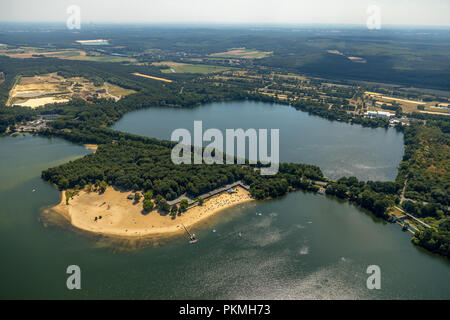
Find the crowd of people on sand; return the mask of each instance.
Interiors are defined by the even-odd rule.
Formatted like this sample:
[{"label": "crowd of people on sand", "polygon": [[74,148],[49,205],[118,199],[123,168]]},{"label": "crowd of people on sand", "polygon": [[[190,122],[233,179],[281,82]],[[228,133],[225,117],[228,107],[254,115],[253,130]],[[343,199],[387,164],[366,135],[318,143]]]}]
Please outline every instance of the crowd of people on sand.
[{"label": "crowd of people on sand", "polygon": [[[228,195],[230,196],[225,198],[224,197],[220,198],[220,194],[215,201],[215,202],[212,206],[205,210],[205,212],[215,211],[218,207],[226,207],[234,203],[239,202],[244,199],[246,195],[236,193],[232,193]],[[222,195],[226,195],[224,192]]]}]

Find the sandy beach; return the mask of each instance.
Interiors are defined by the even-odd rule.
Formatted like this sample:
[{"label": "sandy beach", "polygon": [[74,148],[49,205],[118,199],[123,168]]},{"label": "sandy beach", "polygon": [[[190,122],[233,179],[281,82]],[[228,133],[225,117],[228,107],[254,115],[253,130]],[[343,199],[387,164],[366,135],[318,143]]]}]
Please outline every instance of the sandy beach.
[{"label": "sandy beach", "polygon": [[65,192],[62,192],[61,203],[49,209],[67,218],[74,227],[99,234],[115,236],[138,237],[184,232],[182,225],[189,227],[227,208],[253,200],[248,191],[240,187],[235,188],[236,192],[232,194],[225,192],[206,200],[202,206],[195,205],[174,219],[169,215],[163,214],[155,210],[145,213],[143,212],[142,199],[138,202],[126,199],[130,192],[121,191],[109,186],[104,193],[81,191],[66,204]]},{"label": "sandy beach", "polygon": [[94,153],[97,151],[98,147],[98,145],[94,144],[84,144],[85,148],[90,150],[94,151]]}]

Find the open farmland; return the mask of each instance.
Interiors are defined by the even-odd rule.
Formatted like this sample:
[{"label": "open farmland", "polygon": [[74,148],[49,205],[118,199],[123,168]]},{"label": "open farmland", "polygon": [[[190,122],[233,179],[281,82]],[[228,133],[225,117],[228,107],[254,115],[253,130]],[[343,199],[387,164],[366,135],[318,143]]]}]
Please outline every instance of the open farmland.
[{"label": "open farmland", "polygon": [[135,62],[135,59],[126,57],[108,55],[102,54],[96,51],[92,51],[73,49],[54,50],[54,51],[48,49],[42,48],[30,47],[26,47],[12,48],[7,47],[3,48],[0,48],[0,55],[7,56],[11,58],[23,59],[36,58],[46,57],[51,58],[56,58],[64,60],[92,61],[97,62]]},{"label": "open farmland", "polygon": [[133,75],[141,77],[155,80],[164,82],[168,82],[169,83],[173,81],[168,79],[156,77],[152,76],[139,73],[135,72],[136,73],[132,73]]},{"label": "open farmland", "polygon": [[[389,106],[396,104],[400,105],[403,112],[408,113],[417,112],[428,113],[432,113],[446,115],[450,115],[450,109],[446,109],[435,106],[440,104],[438,101],[418,101],[399,98],[392,97],[384,95],[380,93],[365,91],[365,97],[371,101],[373,105],[368,109],[373,110],[381,110],[380,105],[385,104]],[[423,110],[419,109],[418,110],[418,106],[423,106]]]},{"label": "open farmland", "polygon": [[264,58],[272,54],[274,52],[264,52],[256,50],[243,48],[234,48],[224,52],[214,53],[209,56],[213,57],[230,58],[251,59],[259,59]]},{"label": "open farmland", "polygon": [[67,102],[72,98],[80,98],[84,99],[93,98],[111,98],[117,101],[123,97],[135,92],[132,90],[127,90],[106,82],[102,85],[97,87],[90,81],[84,78],[80,77],[65,78],[60,76],[56,73],[40,75],[30,77],[19,77],[10,92],[7,106],[17,105],[35,108],[46,104]]},{"label": "open farmland", "polygon": [[174,62],[166,61],[168,62],[156,62],[151,65],[158,66],[167,66],[169,69],[162,69],[161,72],[166,73],[192,73],[205,74],[225,71],[230,69],[230,68],[219,66],[199,64],[188,64],[184,63]]},{"label": "open farmland", "polygon": [[63,59],[68,59],[73,57],[82,56],[86,56],[86,52],[82,50],[67,49],[61,50],[54,50],[54,51],[46,49],[33,47],[28,47],[10,48],[6,47],[1,49],[0,50],[0,55],[4,55],[12,58],[23,59],[43,57],[53,57]]}]

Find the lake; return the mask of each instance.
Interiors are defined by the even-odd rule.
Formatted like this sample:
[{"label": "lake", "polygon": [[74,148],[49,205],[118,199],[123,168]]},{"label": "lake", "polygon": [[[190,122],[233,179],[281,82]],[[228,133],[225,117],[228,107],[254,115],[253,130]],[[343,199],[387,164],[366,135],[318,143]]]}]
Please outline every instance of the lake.
[{"label": "lake", "polygon": [[[226,210],[193,228],[200,240],[196,245],[190,245],[184,236],[154,241],[149,245],[135,249],[125,248],[101,238],[87,236],[49,223],[42,215],[42,208],[59,203],[59,191],[39,178],[42,170],[77,158],[91,152],[82,147],[63,140],[29,136],[0,137],[0,229],[0,298],[59,299],[127,298],[140,299],[303,299],[307,298],[320,299],[449,299],[450,264],[448,260],[429,253],[410,244],[411,235],[400,230],[400,226],[387,223],[348,203],[336,199],[310,193],[296,192],[276,200],[251,202]],[[376,130],[327,122],[337,135],[339,127],[355,131],[357,136],[367,131],[377,141],[401,139],[401,135],[389,130]],[[73,264],[81,266],[81,290],[69,291],[66,287],[66,267]],[[366,270],[369,265],[378,265],[381,270],[381,290],[368,290],[366,286]],[[124,117],[119,126],[129,117],[150,114],[156,109],[149,109]],[[388,153],[380,143],[376,148],[387,159],[397,155]],[[165,127],[154,118],[146,120],[154,126]],[[301,117],[302,112],[293,110],[292,117]],[[171,115],[184,110],[170,110]],[[390,174],[381,172],[381,176],[388,178]],[[179,123],[183,128],[190,123]],[[270,110],[271,106],[261,106]]]},{"label": "lake", "polygon": [[284,105],[245,101],[243,102],[232,102],[214,103],[190,109],[158,108],[151,108],[128,113],[111,128],[117,130],[155,138],[170,140],[173,130],[180,128],[186,128],[193,134],[194,120],[203,120],[203,131],[209,128],[221,129],[225,137],[225,129],[241,128],[246,130],[250,128],[259,129],[280,129],[279,149],[281,161],[286,162],[304,163],[318,165],[327,177],[334,179],[345,176],[355,176],[362,180],[394,181],[397,174],[397,167],[404,153],[403,134],[392,128],[365,128],[359,125],[353,125],[335,121],[331,121],[299,111],[292,107]]}]

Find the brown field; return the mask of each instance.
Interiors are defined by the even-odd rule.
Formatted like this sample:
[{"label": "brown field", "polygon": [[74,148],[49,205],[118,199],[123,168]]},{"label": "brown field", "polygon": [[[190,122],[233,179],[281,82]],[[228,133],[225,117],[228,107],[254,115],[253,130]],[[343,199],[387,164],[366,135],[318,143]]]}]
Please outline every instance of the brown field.
[{"label": "brown field", "polygon": [[194,73],[205,74],[226,71],[232,68],[230,68],[219,66],[214,65],[196,64],[191,64],[183,63],[169,61],[165,61],[161,62],[155,62],[151,65],[158,66],[166,66],[171,69],[162,69],[161,72],[166,73]]},{"label": "brown field", "polygon": [[367,62],[366,59],[360,57],[352,56],[347,56],[343,54],[343,53],[338,50],[328,50],[326,51],[330,54],[333,54],[343,56],[350,60],[351,61],[357,63],[365,63]]},{"label": "brown field", "polygon": [[22,47],[15,49],[7,49],[9,48],[0,49],[0,55],[8,56],[8,57],[20,59],[37,58],[39,56],[43,56],[65,60],[93,61],[98,62],[135,62],[136,60],[132,58],[115,56],[104,55],[92,51],[88,54],[86,51],[82,50],[72,49],[68,49],[56,51],[49,51],[45,49],[41,48],[27,47]]},{"label": "brown field", "polygon": [[86,52],[82,50],[77,50],[71,49],[55,51],[49,51],[38,48],[28,47],[23,47],[16,49],[9,49],[5,48],[0,50],[0,55],[4,55],[13,58],[23,59],[32,58],[36,58],[36,55],[42,55],[48,57],[53,57],[57,58],[66,59],[76,56],[86,56]]},{"label": "brown field", "polygon": [[[450,110],[436,107],[434,106],[438,103],[437,101],[425,102],[404,99],[385,96],[379,93],[372,92],[366,91],[365,94],[366,97],[370,97],[380,102],[388,104],[391,103],[396,102],[400,104],[403,112],[408,113],[416,112],[429,113],[448,115],[450,115]],[[418,110],[416,106],[421,105],[425,106],[425,110]],[[373,106],[368,109],[372,110],[381,110],[381,108]]]},{"label": "brown field", "polygon": [[176,62],[168,61],[164,61],[160,62],[154,62],[150,65],[159,66],[165,66],[174,67],[186,65],[185,63]]},{"label": "brown field", "polygon": [[134,93],[134,91],[121,88],[112,84],[106,83],[99,87],[95,87],[93,83],[86,79],[79,77],[66,78],[59,76],[56,72],[51,74],[39,75],[31,77],[21,77],[17,79],[16,83],[10,91],[7,106],[15,105],[26,106],[34,108],[51,103],[60,103],[69,101],[72,97],[76,97],[85,99],[94,97],[105,98],[111,98],[117,101],[124,96]]},{"label": "brown field", "polygon": [[290,79],[294,79],[304,81],[308,79],[304,76],[292,74],[287,74],[285,75],[281,74],[277,74],[275,75],[281,78]]},{"label": "brown field", "polygon": [[209,56],[214,57],[233,58],[250,59],[260,59],[272,54],[274,53],[272,52],[265,52],[243,48],[234,48],[224,52],[214,53]]},{"label": "brown field", "polygon": [[106,82],[105,81],[104,86],[108,94],[116,98],[116,100],[118,100],[122,98],[135,92],[134,90],[126,89]]},{"label": "brown field", "polygon": [[137,72],[133,73],[132,74],[136,76],[137,76],[151,79],[165,82],[174,82],[171,80],[162,78],[146,75],[139,73],[135,73]]}]

